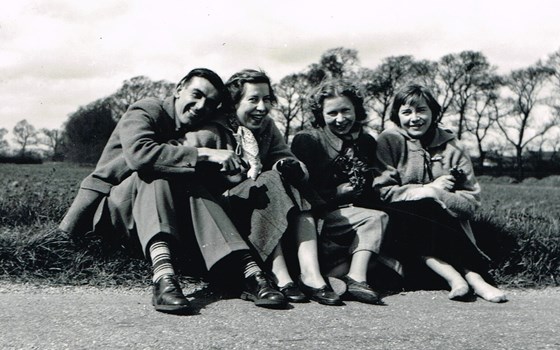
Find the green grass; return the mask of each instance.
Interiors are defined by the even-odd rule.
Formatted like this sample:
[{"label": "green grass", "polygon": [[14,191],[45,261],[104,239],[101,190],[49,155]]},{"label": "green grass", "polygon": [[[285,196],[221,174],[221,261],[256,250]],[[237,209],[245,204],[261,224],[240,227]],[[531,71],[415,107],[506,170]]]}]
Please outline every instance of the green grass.
[{"label": "green grass", "polygon": [[[97,240],[89,248],[79,246],[56,228],[75,195],[80,182],[92,169],[64,163],[47,163],[35,165],[20,165],[0,164],[0,278],[11,281],[56,284],[86,284],[100,286],[125,285],[145,285],[149,280],[149,267],[144,260],[129,257],[125,249],[109,249]],[[479,245],[493,258],[491,274],[499,284],[507,286],[531,287],[560,286],[560,189],[557,178],[527,181],[521,184],[511,184],[506,180],[481,177],[483,206],[473,223]]]}]

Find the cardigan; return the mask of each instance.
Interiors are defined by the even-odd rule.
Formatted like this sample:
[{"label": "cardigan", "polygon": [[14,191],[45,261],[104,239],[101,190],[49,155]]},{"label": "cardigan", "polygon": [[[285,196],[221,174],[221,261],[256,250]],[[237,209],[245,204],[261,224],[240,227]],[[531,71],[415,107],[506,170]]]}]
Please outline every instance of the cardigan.
[{"label": "cardigan", "polygon": [[475,177],[471,160],[464,147],[450,130],[437,127],[435,133],[434,138],[426,148],[422,147],[420,140],[410,138],[406,132],[399,128],[388,129],[381,133],[378,138],[377,159],[376,166],[378,174],[374,181],[374,187],[379,191],[381,199],[386,202],[393,202],[423,199],[423,185],[430,183],[440,176],[450,174],[452,168],[461,169],[465,176],[457,189],[451,192],[440,189],[435,189],[437,196],[450,215],[462,219],[471,219],[480,205],[480,187]]}]

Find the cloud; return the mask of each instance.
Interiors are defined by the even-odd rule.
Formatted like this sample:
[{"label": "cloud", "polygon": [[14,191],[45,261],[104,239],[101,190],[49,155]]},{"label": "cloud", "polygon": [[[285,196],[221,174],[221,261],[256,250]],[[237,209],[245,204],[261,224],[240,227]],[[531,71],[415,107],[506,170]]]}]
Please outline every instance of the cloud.
[{"label": "cloud", "polygon": [[437,59],[445,54],[467,50],[481,50],[505,74],[511,69],[529,65],[560,47],[556,39],[560,24],[555,17],[559,6],[551,0],[530,4],[512,1],[445,1],[441,0],[377,2],[352,0],[340,1],[325,0],[321,2],[286,0],[282,2],[268,2],[255,0],[194,2],[163,0],[157,2],[144,0],[130,1],[107,0],[87,1],[47,0],[10,1],[0,14],[0,127],[12,127],[17,121],[25,118],[37,126],[59,127],[67,116],[80,106],[114,92],[124,80],[139,75],[145,75],[155,80],[176,81],[192,68],[202,66],[216,70],[224,79],[242,68],[263,68],[276,82],[288,74],[301,71],[318,60],[321,54],[328,49],[340,46],[357,49],[362,65],[373,68],[387,56],[408,55],[423,59]]}]

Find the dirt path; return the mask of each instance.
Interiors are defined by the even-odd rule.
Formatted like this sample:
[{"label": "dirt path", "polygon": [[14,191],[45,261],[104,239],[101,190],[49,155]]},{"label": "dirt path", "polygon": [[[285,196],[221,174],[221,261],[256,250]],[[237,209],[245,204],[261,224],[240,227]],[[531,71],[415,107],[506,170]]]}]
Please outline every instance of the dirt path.
[{"label": "dirt path", "polygon": [[508,290],[509,303],[496,305],[481,300],[465,303],[448,301],[444,291],[421,291],[385,297],[387,306],[370,306],[348,301],[343,307],[326,307],[316,303],[298,304],[288,310],[268,310],[255,307],[252,303],[236,299],[225,300],[195,299],[194,303],[200,310],[196,316],[173,316],[155,312],[149,303],[150,289],[99,289],[84,287],[42,288],[2,283],[0,287],[0,349],[346,349],[560,349],[560,288],[537,290]]}]

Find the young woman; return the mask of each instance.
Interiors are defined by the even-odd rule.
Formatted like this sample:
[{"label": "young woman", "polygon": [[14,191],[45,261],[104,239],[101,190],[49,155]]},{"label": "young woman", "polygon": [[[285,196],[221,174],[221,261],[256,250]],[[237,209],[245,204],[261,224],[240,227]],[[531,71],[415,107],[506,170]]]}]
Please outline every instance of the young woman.
[{"label": "young woman", "polygon": [[[205,176],[208,181],[216,182],[212,177],[221,177],[222,187],[215,187],[217,192],[223,193],[227,203],[228,212],[241,232],[248,232],[248,239],[264,262],[268,263],[279,288],[290,302],[303,302],[309,299],[328,305],[341,305],[342,301],[321,275],[318,260],[316,227],[311,212],[311,205],[300,193],[297,188],[307,180],[308,174],[306,167],[293,155],[273,121],[268,114],[276,100],[269,78],[264,72],[253,70],[243,70],[233,75],[226,84],[231,96],[232,113],[224,118],[219,118],[195,131],[187,133],[185,143],[194,146],[236,150],[241,160],[239,167],[242,171],[236,174],[225,174],[209,168]],[[293,280],[284,254],[284,250],[297,256],[301,273],[297,285]]]},{"label": "young woman", "polygon": [[[342,298],[373,304],[381,304],[380,295],[367,284],[368,269],[379,256],[382,240],[389,216],[383,212],[367,208],[371,206],[375,200],[371,187],[373,175],[372,168],[375,157],[376,142],[372,136],[363,132],[361,123],[365,120],[366,114],[360,92],[356,86],[346,80],[329,80],[320,85],[310,97],[310,108],[313,114],[315,129],[302,131],[295,135],[292,144],[292,150],[297,157],[306,164],[310,174],[309,183],[318,196],[315,208],[322,208],[317,216],[322,225],[319,239],[320,263],[325,272],[330,275],[340,277],[347,283],[347,291]],[[381,259],[394,269],[398,270],[397,262],[386,259]]]},{"label": "young woman", "polygon": [[468,296],[471,288],[483,299],[493,302],[502,302],[508,300],[502,291],[487,283],[480,274],[486,271],[485,265],[487,258],[477,247],[469,222],[479,205],[480,187],[475,178],[471,161],[465,149],[458,141],[452,132],[438,126],[441,108],[429,90],[421,85],[405,85],[394,97],[389,119],[399,127],[385,130],[378,138],[377,155],[380,175],[375,178],[374,185],[383,201],[390,205],[391,234],[400,242],[398,248],[404,257],[420,257],[425,264],[448,283],[451,290],[448,297],[453,300],[461,300]]}]

